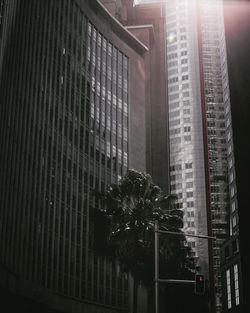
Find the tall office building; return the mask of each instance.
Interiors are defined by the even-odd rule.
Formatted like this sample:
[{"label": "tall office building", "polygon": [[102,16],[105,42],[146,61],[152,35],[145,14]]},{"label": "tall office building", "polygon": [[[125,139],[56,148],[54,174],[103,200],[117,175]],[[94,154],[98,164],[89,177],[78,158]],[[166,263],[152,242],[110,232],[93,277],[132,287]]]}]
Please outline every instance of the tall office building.
[{"label": "tall office building", "polygon": [[111,263],[94,255],[92,249],[94,224],[93,220],[94,208],[99,204],[90,192],[96,188],[103,191],[109,183],[118,181],[129,167],[144,171],[146,167],[145,110],[146,89],[145,56],[149,49],[112,17],[98,0],[46,0],[40,1],[0,0],[0,140],[1,144],[0,159],[0,287],[4,290],[34,299],[66,312],[113,312],[129,310],[129,288],[128,277],[120,271],[115,262]]},{"label": "tall office building", "polygon": [[202,234],[216,237],[216,241],[210,241],[194,238],[188,239],[197,259],[198,270],[206,275],[210,282],[210,287],[212,295],[212,308],[217,312],[222,312],[221,296],[220,257],[220,247],[229,232],[229,224],[227,218],[229,206],[234,204],[235,188],[232,184],[233,160],[232,131],[230,115],[230,107],[224,27],[223,10],[222,1],[202,0],[175,0],[166,2],[168,84],[170,147],[170,169],[171,191],[179,196],[178,206],[184,210],[184,231],[196,235]]},{"label": "tall office building", "polygon": [[[204,273],[209,278],[211,292],[214,296],[212,305],[214,311],[221,312],[222,308],[221,301],[220,248],[230,230],[230,224],[227,219],[230,206],[234,208],[236,201],[236,189],[233,178],[234,172],[232,133],[227,68],[227,63],[224,28],[224,21],[222,1],[203,0],[199,1],[176,0],[171,1],[166,2],[167,57],[169,123],[170,145],[170,172],[171,192],[178,195],[178,207],[184,209],[184,231],[196,235],[202,234],[216,236],[216,242],[193,238],[188,239],[190,245],[193,249],[197,262],[198,270]],[[137,1],[137,3],[148,3],[161,1]]]},{"label": "tall office building", "polygon": [[[235,232],[237,225],[237,206],[233,151],[231,113],[228,80],[224,24],[222,0],[137,0],[133,3],[139,8],[152,12],[155,5],[164,3],[166,7],[166,51],[169,122],[170,152],[170,185],[171,193],[175,193],[178,197],[178,207],[184,210],[184,232],[196,235],[208,235],[216,237],[216,242],[188,236],[188,241],[194,252],[197,264],[197,270],[205,274],[210,283],[212,311],[222,312],[222,297],[220,268],[221,264],[220,249],[222,244],[229,233]],[[144,29],[150,25],[150,19],[139,27]],[[230,223],[227,215],[231,210],[232,218]],[[116,3],[118,1],[105,1]]]},{"label": "tall office building", "polygon": [[[215,242],[193,237],[187,237],[188,241],[194,252],[197,264],[197,270],[206,275],[210,285],[212,311],[221,312],[222,308],[222,299],[220,269],[220,248],[225,239],[234,226],[229,223],[227,216],[231,207],[236,206],[236,187],[234,181],[234,168],[231,118],[227,68],[227,62],[224,27],[223,8],[221,0],[134,0],[135,7],[153,12],[154,7],[164,3],[166,8],[166,54],[168,99],[169,121],[170,153],[170,191],[178,196],[177,207],[184,210],[184,232],[196,235],[208,235],[217,237]],[[149,27],[151,18],[136,28]],[[104,1],[109,3],[113,2],[117,5],[117,1]],[[165,158],[162,154],[162,163]]]}]

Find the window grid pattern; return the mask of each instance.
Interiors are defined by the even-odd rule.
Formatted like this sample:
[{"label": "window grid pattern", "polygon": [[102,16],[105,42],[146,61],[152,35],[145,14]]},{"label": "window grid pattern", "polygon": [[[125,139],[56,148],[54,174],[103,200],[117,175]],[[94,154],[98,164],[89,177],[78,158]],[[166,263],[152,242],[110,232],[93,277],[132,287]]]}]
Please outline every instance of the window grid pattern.
[{"label": "window grid pattern", "polygon": [[[193,14],[197,9],[194,2],[174,0],[176,1],[167,1],[166,17],[167,39],[166,37],[167,50],[168,88],[169,118],[170,148],[170,158],[171,192],[179,195],[177,203],[177,207],[183,209],[184,213],[184,231],[196,234],[206,233],[206,224],[202,225],[201,218],[204,222],[206,211],[204,180],[204,164],[202,164],[203,152],[200,147],[203,145],[203,141],[201,129],[201,111],[199,90],[196,85],[200,74],[196,72],[199,65],[197,63],[198,56],[193,55],[198,48],[197,44],[192,36],[197,28]],[[197,260],[204,264],[208,264],[208,254],[206,244],[202,243],[199,239],[188,237],[189,244],[193,249],[193,253],[198,257]],[[202,206],[204,213],[198,212]],[[202,268],[206,272],[207,268]]]},{"label": "window grid pattern", "polygon": [[211,4],[211,1],[203,0],[200,5],[201,9],[202,56],[203,69],[204,75],[204,89],[205,95],[206,117],[208,155],[210,192],[210,199],[212,230],[213,236],[216,236],[217,240],[213,247],[213,258],[215,286],[217,293],[216,309],[219,313],[222,309],[221,275],[220,268],[220,246],[228,235],[229,230],[227,218],[228,214],[228,199],[230,196],[230,190],[232,190],[231,199],[234,195],[233,187],[229,188],[228,163],[228,142],[227,138],[231,131],[231,125],[226,126],[227,114],[228,106],[230,109],[229,98],[224,86],[228,86],[226,49],[225,44],[223,18],[222,2],[218,1]]},{"label": "window grid pattern", "polygon": [[[26,3],[19,7],[13,2],[13,12],[19,12],[10,16],[11,22],[19,28],[14,47],[6,56],[6,65],[2,72],[6,82],[13,82],[0,90],[1,94],[6,101],[1,109],[1,144],[5,153],[1,157],[0,201],[0,230],[1,262],[14,271],[22,274],[24,278],[65,296],[122,308],[128,307],[128,277],[119,271],[116,262],[111,263],[94,255],[92,249],[94,224],[93,220],[94,208],[100,204],[90,193],[94,189],[104,190],[108,183],[115,182],[127,171],[128,161],[128,58],[101,34],[87,18],[82,10],[75,1],[51,1],[45,0]],[[17,59],[16,51],[20,51]]]}]

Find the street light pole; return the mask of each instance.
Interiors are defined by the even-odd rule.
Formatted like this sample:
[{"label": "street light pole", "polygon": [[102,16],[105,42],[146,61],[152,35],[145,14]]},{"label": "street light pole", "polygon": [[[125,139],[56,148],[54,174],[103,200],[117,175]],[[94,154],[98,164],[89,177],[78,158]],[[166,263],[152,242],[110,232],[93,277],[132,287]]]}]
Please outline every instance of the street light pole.
[{"label": "street light pole", "polygon": [[159,298],[159,278],[159,263],[158,256],[159,238],[158,225],[158,221],[155,221],[154,227],[155,247],[155,313],[158,313],[159,309],[159,302],[158,304]]},{"label": "street light pole", "polygon": [[155,283],[155,313],[159,313],[159,283],[179,283],[183,284],[190,283],[195,283],[195,281],[193,280],[186,280],[166,279],[159,279],[159,233],[171,235],[175,235],[193,237],[209,240],[216,240],[216,237],[209,236],[205,235],[196,235],[183,232],[177,232],[165,230],[159,230],[159,228],[158,221],[155,221],[154,228],[155,249],[154,253],[155,253]]}]

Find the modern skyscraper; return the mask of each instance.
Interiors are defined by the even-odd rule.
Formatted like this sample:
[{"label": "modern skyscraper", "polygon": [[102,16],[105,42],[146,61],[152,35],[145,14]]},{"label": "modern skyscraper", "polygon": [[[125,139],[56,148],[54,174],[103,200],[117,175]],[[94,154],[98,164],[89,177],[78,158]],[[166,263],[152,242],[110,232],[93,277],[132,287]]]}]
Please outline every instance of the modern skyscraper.
[{"label": "modern skyscraper", "polygon": [[[166,8],[166,53],[169,120],[170,154],[170,175],[171,193],[178,194],[178,208],[184,209],[184,231],[191,234],[216,236],[216,242],[208,241],[204,239],[188,237],[189,244],[192,248],[197,262],[197,270],[205,274],[210,283],[212,310],[218,312],[222,310],[222,300],[220,269],[220,248],[230,231],[230,224],[228,218],[229,209],[236,205],[236,188],[233,177],[234,173],[234,163],[230,106],[224,26],[223,6],[221,0],[138,0],[133,2],[138,8],[142,7],[152,12],[155,5],[165,2]],[[150,24],[149,20],[144,23],[136,23],[144,25],[144,29]],[[112,1],[105,1],[113,4],[118,2]],[[122,18],[123,11],[121,9],[120,13]],[[125,15],[128,21],[129,16]]]},{"label": "modern skyscraper", "polygon": [[128,309],[129,303],[128,277],[120,272],[115,262],[111,263],[94,255],[92,249],[94,223],[93,219],[94,209],[98,204],[91,191],[96,188],[103,191],[107,184],[118,181],[129,167],[144,171],[146,167],[145,106],[146,93],[145,56],[149,49],[112,17],[99,1],[89,0],[48,0],[40,1],[0,0],[0,140],[1,144],[0,165],[0,286],[6,290],[44,302],[55,308],[68,312],[115,312]]},{"label": "modern skyscraper", "polygon": [[[171,192],[178,196],[178,207],[184,210],[184,231],[196,234],[207,234],[206,186],[205,181],[205,164],[203,134],[203,121],[201,101],[201,86],[199,60],[198,21],[196,11],[196,3],[184,1],[168,1],[166,6],[167,38],[168,95],[169,117],[170,149],[170,172]],[[205,240],[189,239],[189,243],[198,258],[199,264],[208,276],[208,245]]]},{"label": "modern skyscraper", "polygon": [[221,312],[220,246],[229,232],[229,224],[227,218],[229,208],[234,202],[236,188],[230,182],[233,170],[232,126],[230,121],[230,106],[224,26],[223,10],[222,1],[201,0],[197,1],[178,0],[174,1],[166,1],[168,88],[170,145],[170,169],[171,191],[179,196],[178,206],[184,210],[184,231],[195,234],[208,234],[217,238],[215,242],[198,239],[189,239],[189,243],[195,254],[199,271],[203,272],[209,280],[215,308],[216,312]]},{"label": "modern skyscraper", "polygon": [[[90,192],[95,188],[103,190],[108,183],[117,181],[126,171],[128,167],[148,171],[156,183],[169,192],[168,167],[170,162],[170,178],[171,192],[178,195],[178,207],[184,210],[184,232],[216,236],[216,242],[190,237],[189,244],[193,249],[198,269],[209,279],[216,312],[221,312],[220,245],[229,234],[237,234],[238,220],[230,106],[222,0],[166,0],[166,22],[163,1],[138,0],[136,7],[130,0],[50,0],[38,1],[0,0],[0,138],[1,142],[0,163],[0,286],[26,296],[46,302],[53,307],[72,312],[83,310],[90,312],[114,312],[127,309],[129,305],[128,278],[119,271],[117,266],[95,256],[91,249],[93,238],[93,211],[98,204]],[[168,146],[168,110],[169,116],[170,160]],[[160,2],[155,4],[141,5],[145,2]],[[165,91],[166,85],[168,90],[168,102]],[[230,223],[226,216],[230,212]],[[167,72],[165,66],[165,47]]]}]

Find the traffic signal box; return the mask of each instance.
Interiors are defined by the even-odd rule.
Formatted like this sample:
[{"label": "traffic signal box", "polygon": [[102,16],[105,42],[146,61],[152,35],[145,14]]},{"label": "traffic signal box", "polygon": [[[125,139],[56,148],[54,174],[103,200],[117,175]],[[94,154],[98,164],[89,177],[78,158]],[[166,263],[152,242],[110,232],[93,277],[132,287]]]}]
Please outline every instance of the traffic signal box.
[{"label": "traffic signal box", "polygon": [[203,295],[205,292],[205,280],[204,275],[198,274],[196,274],[195,279],[195,294],[199,295]]}]

